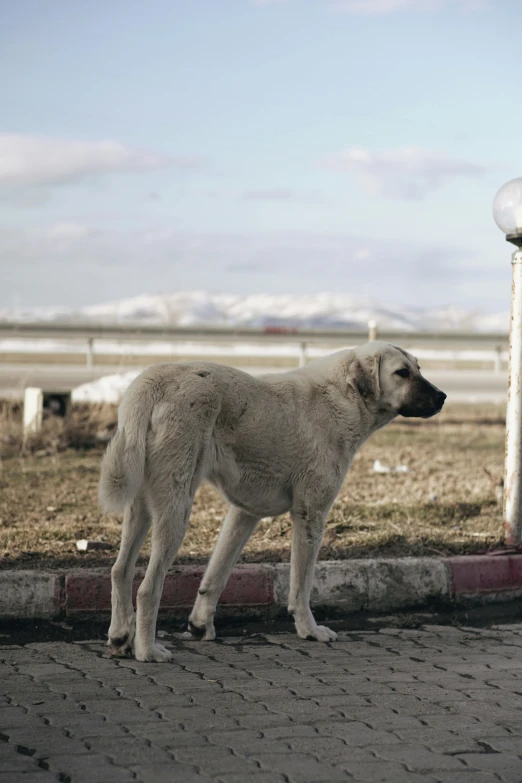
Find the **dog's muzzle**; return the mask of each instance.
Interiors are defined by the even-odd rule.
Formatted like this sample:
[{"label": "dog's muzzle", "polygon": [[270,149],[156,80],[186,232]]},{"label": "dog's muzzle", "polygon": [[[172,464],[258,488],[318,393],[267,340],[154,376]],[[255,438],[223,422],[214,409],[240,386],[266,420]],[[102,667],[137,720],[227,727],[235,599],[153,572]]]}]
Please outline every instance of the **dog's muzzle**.
[{"label": "dog's muzzle", "polygon": [[421,380],[412,391],[410,399],[399,409],[398,413],[405,417],[410,417],[429,418],[439,413],[442,408],[447,397],[447,395],[424,379]]}]

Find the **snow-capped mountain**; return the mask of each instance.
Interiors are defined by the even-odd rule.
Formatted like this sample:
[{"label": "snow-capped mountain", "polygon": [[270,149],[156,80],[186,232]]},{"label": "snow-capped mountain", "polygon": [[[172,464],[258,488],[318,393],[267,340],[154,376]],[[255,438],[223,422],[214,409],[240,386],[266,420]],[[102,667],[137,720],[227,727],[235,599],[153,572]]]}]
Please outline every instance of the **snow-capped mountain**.
[{"label": "snow-capped mountain", "polygon": [[244,296],[194,291],[169,294],[147,294],[72,310],[67,307],[0,310],[0,319],[11,321],[75,321],[111,324],[135,324],[192,326],[197,324],[234,325],[259,327],[282,326],[297,328],[329,328],[366,329],[369,320],[375,319],[381,329],[408,331],[436,331],[459,330],[485,332],[508,332],[509,313],[488,314],[451,307],[443,308],[415,308],[389,309],[372,298],[330,293],[319,293],[315,295],[268,295],[260,294]]}]

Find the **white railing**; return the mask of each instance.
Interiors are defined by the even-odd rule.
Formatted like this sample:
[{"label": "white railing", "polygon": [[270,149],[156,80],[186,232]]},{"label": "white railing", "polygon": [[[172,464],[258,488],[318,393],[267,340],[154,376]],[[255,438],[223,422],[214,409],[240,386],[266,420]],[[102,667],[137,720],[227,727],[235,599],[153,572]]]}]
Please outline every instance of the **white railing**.
[{"label": "white railing", "polygon": [[292,344],[297,348],[299,365],[305,364],[313,354],[319,353],[321,348],[335,348],[360,344],[369,340],[379,339],[415,350],[420,358],[433,358],[452,361],[490,361],[494,372],[501,372],[507,359],[508,343],[508,333],[482,333],[447,331],[433,332],[414,332],[394,330],[380,330],[374,321],[369,321],[368,330],[318,329],[298,329],[278,327],[255,328],[251,327],[197,326],[191,327],[165,326],[109,325],[102,324],[41,322],[33,323],[0,322],[0,341],[16,341],[51,340],[84,343],[87,367],[94,365],[95,344],[113,341],[120,343],[166,343],[171,345],[194,342],[202,343],[276,345]]}]

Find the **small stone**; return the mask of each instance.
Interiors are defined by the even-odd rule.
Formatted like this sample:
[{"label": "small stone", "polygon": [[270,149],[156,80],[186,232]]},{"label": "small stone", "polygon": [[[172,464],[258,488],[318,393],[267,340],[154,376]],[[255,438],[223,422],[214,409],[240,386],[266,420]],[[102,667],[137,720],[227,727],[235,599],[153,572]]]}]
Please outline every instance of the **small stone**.
[{"label": "small stone", "polygon": [[76,547],[78,551],[106,550],[112,549],[112,545],[106,542],[89,540],[84,539],[76,541]]}]

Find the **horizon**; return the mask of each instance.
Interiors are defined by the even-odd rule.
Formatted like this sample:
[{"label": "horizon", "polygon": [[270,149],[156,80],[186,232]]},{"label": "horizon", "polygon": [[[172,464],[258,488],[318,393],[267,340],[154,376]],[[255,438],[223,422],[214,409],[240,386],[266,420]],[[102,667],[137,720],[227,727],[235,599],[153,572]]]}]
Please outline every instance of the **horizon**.
[{"label": "horizon", "polygon": [[508,333],[510,313],[508,309],[488,313],[477,308],[467,309],[452,305],[424,307],[418,303],[393,310],[374,297],[362,297],[331,292],[309,295],[226,294],[221,292],[186,291],[173,294],[142,294],[124,299],[108,301],[76,308],[67,306],[13,309],[0,307],[0,323],[26,323],[43,321],[58,324],[123,324],[138,327],[160,325],[185,326],[220,326],[265,328],[273,326],[287,329],[366,330],[371,321],[375,321],[377,328],[386,330],[427,331],[465,331],[487,333]]}]

